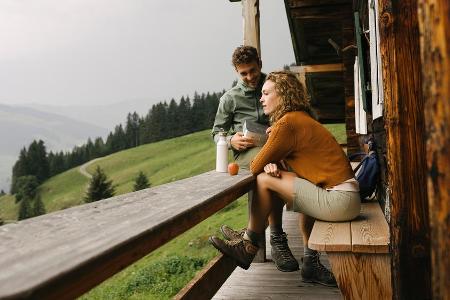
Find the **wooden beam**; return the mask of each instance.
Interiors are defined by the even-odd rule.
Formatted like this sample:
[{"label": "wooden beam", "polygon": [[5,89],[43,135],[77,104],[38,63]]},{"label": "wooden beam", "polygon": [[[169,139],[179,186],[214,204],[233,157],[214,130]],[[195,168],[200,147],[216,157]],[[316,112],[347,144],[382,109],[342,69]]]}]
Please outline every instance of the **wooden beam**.
[{"label": "wooden beam", "polygon": [[243,10],[242,12],[243,16],[244,37],[243,44],[246,45],[255,47],[258,51],[260,57],[261,57],[260,40],[259,5],[259,0],[242,0],[242,4]]},{"label": "wooden beam", "polygon": [[[344,68],[343,64],[339,63],[335,63],[337,64],[323,64],[309,65],[291,66],[290,69],[292,72],[296,73],[297,77],[302,84],[307,90],[309,88],[308,87],[306,83],[306,74],[309,73],[314,73],[335,72],[341,72],[345,69]],[[309,91],[306,92],[310,93]]]},{"label": "wooden beam", "polygon": [[0,227],[0,299],[73,299],[183,232],[189,229],[247,192],[253,187],[254,177],[246,171],[234,176],[212,171],[200,175],[145,190],[75,207]]},{"label": "wooden beam", "polygon": [[178,294],[174,296],[173,300],[184,300],[211,299],[235,269],[237,265],[232,259],[222,254],[219,254],[182,289]]},{"label": "wooden beam", "polygon": [[383,86],[385,98],[385,124],[387,140],[387,169],[391,217],[390,229],[391,233],[393,299],[431,299],[430,237],[428,204],[426,188],[426,163],[424,115],[424,102],[422,94],[421,68],[417,11],[417,0],[379,0],[379,8],[380,40],[383,75]]},{"label": "wooden beam", "polygon": [[450,60],[450,3],[446,0],[433,0],[427,1],[419,0],[419,21],[421,36],[421,51],[422,65],[427,67],[422,68],[425,118],[427,146],[427,181],[429,205],[430,209],[432,273],[432,299],[448,299],[450,295],[450,257],[449,253],[450,243],[449,233],[450,227],[450,139]]},{"label": "wooden beam", "polygon": [[293,72],[300,73],[310,73],[331,72],[340,72],[344,70],[344,67],[342,63],[336,63],[334,64],[320,64],[308,65],[294,66],[290,67]]}]

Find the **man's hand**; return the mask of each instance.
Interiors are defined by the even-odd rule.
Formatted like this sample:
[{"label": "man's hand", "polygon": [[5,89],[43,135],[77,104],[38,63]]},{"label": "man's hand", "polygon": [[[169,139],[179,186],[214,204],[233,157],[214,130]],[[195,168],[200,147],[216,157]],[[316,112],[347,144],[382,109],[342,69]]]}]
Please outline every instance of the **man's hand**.
[{"label": "man's hand", "polygon": [[280,178],[281,177],[281,173],[277,165],[273,163],[268,163],[264,168],[265,173],[266,173],[271,176],[274,177]]},{"label": "man's hand", "polygon": [[253,140],[250,138],[248,138],[244,137],[242,132],[237,132],[237,133],[233,135],[230,142],[232,147],[237,150],[240,151],[244,151],[255,146]]},{"label": "man's hand", "polygon": [[268,127],[266,130],[266,134],[270,134],[272,130],[272,126]]}]

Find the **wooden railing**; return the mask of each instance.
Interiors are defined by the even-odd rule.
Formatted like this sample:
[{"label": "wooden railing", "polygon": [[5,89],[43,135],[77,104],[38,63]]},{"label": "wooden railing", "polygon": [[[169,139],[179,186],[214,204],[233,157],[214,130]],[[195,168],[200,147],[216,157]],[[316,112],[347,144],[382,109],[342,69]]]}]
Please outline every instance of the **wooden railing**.
[{"label": "wooden railing", "polygon": [[[254,184],[254,178],[250,173],[242,172],[236,176],[211,171],[197,176],[133,193],[118,196],[108,199],[71,208],[0,227],[0,299],[71,299],[82,294],[129,265],[210,216],[252,189]],[[220,255],[176,297],[185,299],[195,298],[199,295],[213,295],[234,269],[236,264]],[[214,274],[216,286],[203,284]]]}]

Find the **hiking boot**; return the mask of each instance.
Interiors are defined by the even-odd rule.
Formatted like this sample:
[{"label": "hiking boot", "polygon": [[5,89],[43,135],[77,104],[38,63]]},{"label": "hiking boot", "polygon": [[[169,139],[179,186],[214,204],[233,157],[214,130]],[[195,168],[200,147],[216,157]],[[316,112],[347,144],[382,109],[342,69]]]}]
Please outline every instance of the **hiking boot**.
[{"label": "hiking boot", "polygon": [[332,272],[322,265],[319,258],[320,254],[321,253],[317,252],[312,255],[305,255],[302,259],[302,265],[301,274],[303,282],[318,283],[324,285],[324,286],[337,287],[336,280]]},{"label": "hiking boot", "polygon": [[220,228],[221,231],[223,235],[226,240],[231,240],[242,239],[246,230],[246,228],[240,229],[242,230],[237,231],[226,225],[222,225]]},{"label": "hiking boot", "polygon": [[217,249],[225,255],[229,256],[236,261],[237,265],[246,270],[248,269],[256,254],[258,250],[258,246],[253,245],[250,241],[243,239],[237,239],[230,241],[221,239],[217,237],[213,236],[209,238],[210,243]]},{"label": "hiking boot", "polygon": [[297,261],[294,257],[288,245],[287,235],[284,232],[280,234],[270,234],[271,253],[272,259],[276,265],[277,269],[283,272],[291,272],[299,270],[299,265]]}]

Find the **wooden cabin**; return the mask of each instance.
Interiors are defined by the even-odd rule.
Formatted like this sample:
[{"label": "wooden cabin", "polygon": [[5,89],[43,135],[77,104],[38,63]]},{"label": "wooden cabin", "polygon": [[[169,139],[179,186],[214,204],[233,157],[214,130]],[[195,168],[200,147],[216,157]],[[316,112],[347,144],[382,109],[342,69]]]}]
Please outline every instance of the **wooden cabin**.
[{"label": "wooden cabin", "polygon": [[[311,246],[328,252],[342,295],[347,299],[450,299],[449,221],[450,217],[450,125],[450,3],[446,0],[284,0],[297,64],[293,70],[306,85],[322,122],[346,122],[347,148],[350,153],[364,149],[364,141],[371,136],[375,139],[382,172],[376,200],[361,213],[366,217],[347,224],[316,224],[332,231],[345,227],[352,242],[349,248],[317,234]],[[80,206],[0,227],[0,299],[70,299],[80,295],[135,261],[219,210],[253,188],[254,178],[246,172],[234,177],[212,172],[134,193]],[[236,267],[230,259],[219,255],[176,297],[186,299],[203,299],[212,297]],[[242,0],[244,24],[244,43],[259,47],[259,0]],[[384,225],[389,239],[381,243],[375,238]],[[347,263],[339,265],[346,270],[336,269],[332,261],[342,259]],[[353,233],[364,235],[359,242],[353,240]],[[363,297],[365,289],[370,290],[367,297]]]}]

